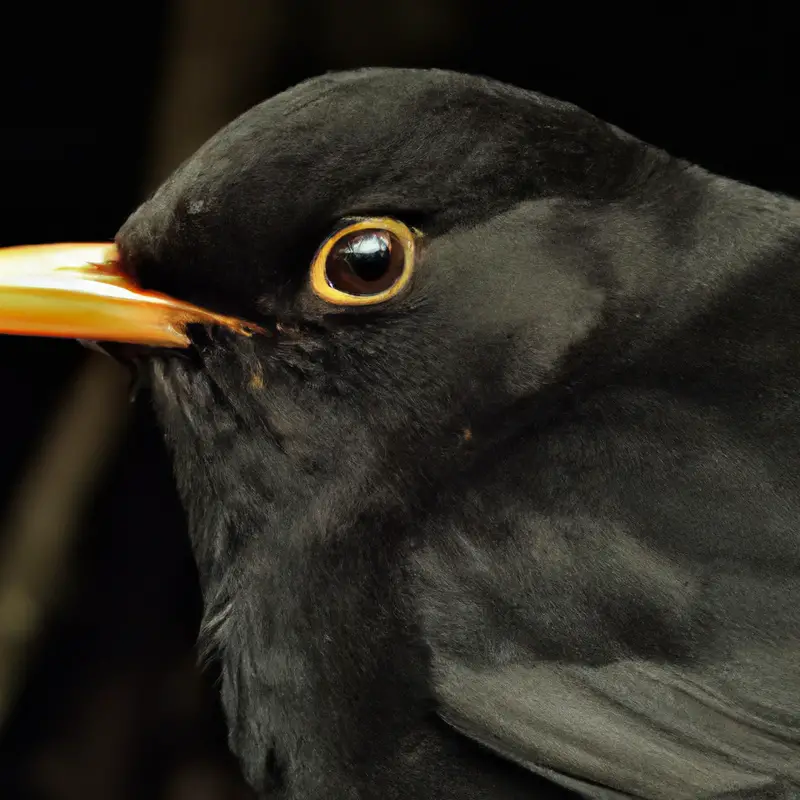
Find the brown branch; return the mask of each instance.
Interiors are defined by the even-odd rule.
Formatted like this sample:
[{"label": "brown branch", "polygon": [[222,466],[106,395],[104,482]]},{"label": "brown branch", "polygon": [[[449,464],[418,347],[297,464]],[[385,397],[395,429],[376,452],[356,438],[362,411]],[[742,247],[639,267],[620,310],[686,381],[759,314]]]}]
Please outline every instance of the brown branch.
[{"label": "brown branch", "polygon": [[[127,416],[126,378],[116,365],[100,356],[92,356],[81,370],[50,425],[2,527],[0,559],[0,727],[20,685],[27,658],[48,610],[57,602],[62,573],[68,569],[72,545],[80,530],[81,510],[121,438]],[[256,99],[258,85],[269,63],[270,44],[277,33],[276,3],[262,0],[177,0],[168,58],[154,118],[151,160],[142,188],[149,191],[218,128]]]},{"label": "brown branch", "polygon": [[10,506],[0,539],[4,546],[0,553],[0,722],[4,719],[18,684],[34,635],[56,600],[73,541],[78,534],[81,512],[116,445],[127,416],[127,375],[107,357],[92,354],[78,374],[46,431],[43,450],[34,458]]}]

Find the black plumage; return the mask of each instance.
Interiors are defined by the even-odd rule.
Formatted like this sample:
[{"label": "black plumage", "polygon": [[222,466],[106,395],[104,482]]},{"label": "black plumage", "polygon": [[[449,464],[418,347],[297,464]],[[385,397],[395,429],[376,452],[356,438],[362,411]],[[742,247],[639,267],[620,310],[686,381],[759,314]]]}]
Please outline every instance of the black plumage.
[{"label": "black plumage", "polygon": [[[124,261],[144,285],[258,323],[271,334],[245,338],[220,330],[196,330],[190,359],[155,353],[149,361],[155,402],[174,456],[177,481],[187,511],[206,602],[203,643],[220,657],[231,745],[260,795],[290,798],[520,798],[561,796],[560,784],[591,798],[800,797],[800,400],[800,214],[797,202],[716,176],[655,149],[572,106],[493,82],[444,72],[382,69],[330,75],[307,82],[249,111],[213,138],[127,221],[117,239]],[[347,220],[364,216],[396,218],[423,232],[410,289],[383,304],[354,308],[328,305],[308,288],[309,267],[320,244]]]}]

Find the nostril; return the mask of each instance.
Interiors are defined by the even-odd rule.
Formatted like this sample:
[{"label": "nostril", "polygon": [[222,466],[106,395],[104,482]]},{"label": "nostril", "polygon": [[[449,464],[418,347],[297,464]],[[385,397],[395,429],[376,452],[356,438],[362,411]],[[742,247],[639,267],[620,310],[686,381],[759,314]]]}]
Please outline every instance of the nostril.
[{"label": "nostril", "polygon": [[140,286],[141,285],[138,272],[133,263],[129,258],[126,258],[121,255],[117,266],[120,274],[131,281],[135,284]]},{"label": "nostril", "polygon": [[120,274],[142,289],[164,293],[168,290],[162,284],[164,270],[159,268],[155,255],[145,241],[128,236],[124,237],[118,236],[115,242],[117,248],[118,258],[117,268]]},{"label": "nostril", "polygon": [[138,286],[142,286],[141,281],[140,270],[131,252],[127,250],[117,242],[118,258],[115,266],[118,273]]}]

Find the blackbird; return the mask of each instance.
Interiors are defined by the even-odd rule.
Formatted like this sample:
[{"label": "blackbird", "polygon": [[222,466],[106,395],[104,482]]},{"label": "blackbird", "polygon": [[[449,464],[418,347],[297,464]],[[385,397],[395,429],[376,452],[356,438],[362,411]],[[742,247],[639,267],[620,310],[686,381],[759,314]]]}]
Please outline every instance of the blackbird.
[{"label": "blackbird", "polygon": [[253,108],[214,136],[126,221],[113,243],[8,249],[0,262],[0,329],[7,333],[66,336],[103,342],[121,358],[135,358],[149,378],[189,524],[206,605],[200,646],[220,660],[230,745],[258,796],[293,800],[542,798],[798,798],[800,787],[800,203],[714,174],[651,146],[571,105],[489,80],[444,71],[369,69],[311,79]]}]

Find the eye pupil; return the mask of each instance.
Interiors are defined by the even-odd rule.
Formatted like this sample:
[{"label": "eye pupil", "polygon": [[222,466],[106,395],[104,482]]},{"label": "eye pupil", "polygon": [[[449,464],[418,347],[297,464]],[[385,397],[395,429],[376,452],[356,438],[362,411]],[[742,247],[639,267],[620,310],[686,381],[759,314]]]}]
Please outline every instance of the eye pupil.
[{"label": "eye pupil", "polygon": [[403,246],[391,232],[376,230],[361,230],[344,235],[333,247],[327,257],[325,268],[327,282],[331,287],[355,295],[366,295],[377,294],[391,287],[402,275],[405,257]]},{"label": "eye pupil", "polygon": [[336,250],[336,256],[343,258],[358,278],[368,282],[379,280],[385,273],[390,265],[392,250],[391,236],[385,232],[374,231],[347,237]]}]

